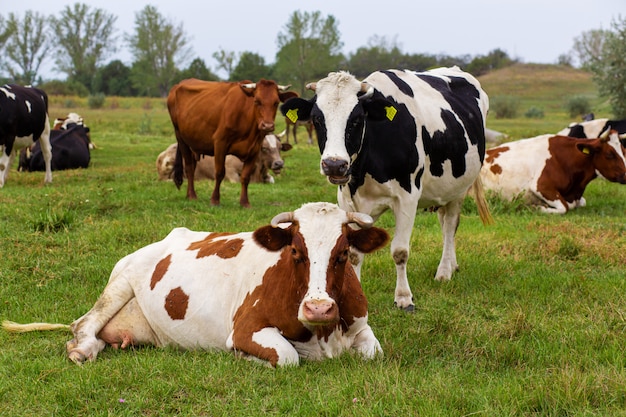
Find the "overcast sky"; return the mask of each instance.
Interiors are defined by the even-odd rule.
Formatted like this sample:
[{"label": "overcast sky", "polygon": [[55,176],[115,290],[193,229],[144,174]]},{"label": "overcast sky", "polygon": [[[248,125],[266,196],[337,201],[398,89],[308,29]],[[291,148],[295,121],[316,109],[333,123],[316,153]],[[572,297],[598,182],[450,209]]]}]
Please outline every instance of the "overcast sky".
[{"label": "overcast sky", "polygon": [[[626,18],[626,0],[445,0],[441,2],[416,0],[387,1],[383,0],[362,0],[355,2],[347,0],[280,1],[222,0],[154,0],[149,2],[130,0],[90,0],[81,2],[117,16],[116,27],[118,31],[120,52],[104,62],[117,58],[130,65],[130,56],[123,42],[123,35],[133,33],[136,14],[148,4],[155,6],[161,15],[175,24],[182,23],[196,58],[200,56],[215,73],[217,65],[211,55],[219,49],[236,52],[250,51],[263,56],[267,64],[275,62],[277,34],[283,30],[293,11],[309,12],[320,11],[324,17],[331,15],[337,20],[343,46],[343,53],[347,55],[363,46],[375,35],[397,43],[404,53],[444,54],[454,56],[468,54],[472,56],[484,55],[497,48],[504,50],[511,57],[529,63],[555,63],[560,55],[571,51],[574,38],[591,29],[611,29],[611,22],[619,18]],[[63,0],[2,0],[0,12],[5,18],[12,11],[22,17],[27,10],[58,16],[61,9],[77,1]],[[46,70],[43,77],[64,77],[60,74]]]}]

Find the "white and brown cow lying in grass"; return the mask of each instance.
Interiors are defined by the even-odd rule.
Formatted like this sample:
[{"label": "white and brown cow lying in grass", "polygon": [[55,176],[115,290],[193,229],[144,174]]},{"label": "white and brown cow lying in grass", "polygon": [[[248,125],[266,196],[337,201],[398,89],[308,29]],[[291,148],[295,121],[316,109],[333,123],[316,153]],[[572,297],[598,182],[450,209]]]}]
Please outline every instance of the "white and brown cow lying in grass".
[{"label": "white and brown cow lying in grass", "polygon": [[505,199],[510,200],[521,195],[528,204],[539,206],[543,212],[563,214],[572,208],[585,206],[586,202],[583,196],[587,184],[599,175],[613,182],[626,184],[626,162],[623,149],[620,143],[618,133],[614,130],[606,133],[605,137],[594,139],[581,139],[550,134],[506,143],[486,151],[486,157],[481,172],[482,181],[485,188],[492,190]]},{"label": "white and brown cow lying in grass", "polygon": [[[385,245],[389,237],[386,231],[372,226],[373,220],[369,215],[346,212],[329,203],[310,203],[293,212],[279,214],[267,225],[252,232],[230,233],[195,232],[184,228],[174,229],[164,240],[151,244],[120,260],[114,268],[104,292],[91,310],[71,325],[74,338],[66,344],[69,358],[78,364],[94,359],[107,344],[123,348],[133,345],[173,346],[188,349],[217,349],[230,350],[269,362],[272,366],[297,365],[300,358],[318,360],[337,356],[346,350],[356,351],[369,360],[383,350],[368,324],[367,301],[355,272],[348,259],[350,247],[367,254]],[[19,325],[6,322],[5,329],[18,331],[47,329],[45,325]]]},{"label": "white and brown cow lying in grass", "polygon": [[[292,145],[285,143],[281,143],[279,136],[272,134],[267,134],[264,139],[253,171],[250,177],[250,182],[255,183],[274,183],[274,178],[271,173],[279,175],[284,166],[284,162],[280,153],[292,149]],[[156,162],[156,167],[159,180],[169,180],[173,179],[173,172],[176,153],[178,144],[175,142],[158,155]],[[196,180],[205,180],[203,179],[215,180],[215,164],[214,157],[204,155],[197,161],[194,178]],[[234,155],[227,155],[225,161],[225,179],[230,182],[240,183],[244,163]]]}]

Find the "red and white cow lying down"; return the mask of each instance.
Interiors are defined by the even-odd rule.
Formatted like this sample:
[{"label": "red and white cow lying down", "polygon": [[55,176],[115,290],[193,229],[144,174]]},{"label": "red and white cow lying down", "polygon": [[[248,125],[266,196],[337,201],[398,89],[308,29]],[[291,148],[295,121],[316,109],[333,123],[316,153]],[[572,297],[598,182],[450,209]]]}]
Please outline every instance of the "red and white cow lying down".
[{"label": "red and white cow lying down", "polygon": [[[230,350],[269,362],[272,366],[297,365],[300,358],[318,360],[337,356],[346,350],[353,350],[368,359],[383,352],[368,323],[367,301],[355,272],[348,259],[350,246],[366,254],[384,246],[389,237],[386,231],[372,226],[374,219],[362,213],[346,212],[329,203],[309,203],[294,211],[275,216],[269,225],[261,227],[253,232],[233,233],[194,232],[184,228],[174,229],[165,239],[145,247],[121,259],[114,268],[104,291],[91,310],[71,325],[74,338],[66,344],[69,358],[78,364],[94,359],[107,344],[117,347],[146,344],[194,349],[214,349]],[[42,324],[23,325],[5,322],[4,327],[10,331],[46,330]],[[350,228],[351,223],[358,225],[359,229]]]},{"label": "red and white cow lying down", "polygon": [[[279,174],[284,166],[284,161],[281,157],[280,152],[284,152],[292,149],[292,145],[285,143],[281,143],[279,135],[267,134],[264,139],[253,171],[250,177],[250,182],[255,183],[275,183],[274,178],[269,171]],[[158,155],[156,162],[156,167],[159,180],[166,180],[173,179],[173,172],[177,146],[175,142]],[[194,177],[195,181],[204,179],[215,180],[215,161],[213,156],[203,155],[197,162]],[[227,155],[225,161],[225,179],[230,182],[238,183],[241,182],[241,174],[243,170],[243,163],[240,159],[233,155]]]},{"label": "red and white cow lying down", "polygon": [[626,162],[617,131],[610,131],[604,137],[595,139],[581,139],[550,134],[506,143],[486,151],[486,156],[481,172],[484,187],[500,194],[503,199],[511,200],[520,195],[530,204],[539,206],[543,212],[563,214],[576,207],[583,207],[586,203],[583,194],[588,183],[599,175],[610,181],[626,184]]}]

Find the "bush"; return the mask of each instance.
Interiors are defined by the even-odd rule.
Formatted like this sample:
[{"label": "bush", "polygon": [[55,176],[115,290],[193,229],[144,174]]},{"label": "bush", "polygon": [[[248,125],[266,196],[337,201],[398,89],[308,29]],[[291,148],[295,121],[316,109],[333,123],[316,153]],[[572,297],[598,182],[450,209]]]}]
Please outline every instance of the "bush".
[{"label": "bush", "polygon": [[490,111],[494,114],[496,119],[511,118],[516,118],[519,106],[519,101],[517,98],[509,96],[498,96],[491,99]]},{"label": "bush", "polygon": [[525,116],[527,118],[533,118],[540,119],[544,118],[544,113],[543,109],[536,107],[532,106],[534,107],[531,107],[526,111]]},{"label": "bush", "polygon": [[591,106],[587,97],[583,96],[572,96],[566,104],[566,108],[569,113],[570,117],[575,118],[579,117],[583,115],[591,112]]},{"label": "bush", "polygon": [[106,98],[104,94],[102,93],[98,93],[94,95],[90,95],[88,98],[88,105],[90,109],[99,109],[103,107]]}]

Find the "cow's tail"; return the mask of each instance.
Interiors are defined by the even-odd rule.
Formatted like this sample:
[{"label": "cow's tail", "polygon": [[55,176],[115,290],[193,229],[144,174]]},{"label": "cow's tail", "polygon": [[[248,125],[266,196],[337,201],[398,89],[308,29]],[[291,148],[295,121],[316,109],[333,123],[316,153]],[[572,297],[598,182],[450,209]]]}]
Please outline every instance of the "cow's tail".
[{"label": "cow's tail", "polygon": [[477,205],[479,216],[481,220],[484,225],[489,225],[494,223],[493,217],[491,215],[487,201],[485,197],[484,190],[480,174],[478,175],[472,186],[472,193],[475,201]]},{"label": "cow's tail", "polygon": [[183,161],[180,141],[177,147],[174,161],[173,174],[173,179],[174,183],[179,190],[183,182],[184,174],[184,170]]},{"label": "cow's tail", "polygon": [[21,324],[6,320],[2,321],[2,327],[9,332],[19,332],[19,333],[35,331],[43,331],[63,329],[70,329],[70,326],[65,324],[51,323],[37,323]]}]

